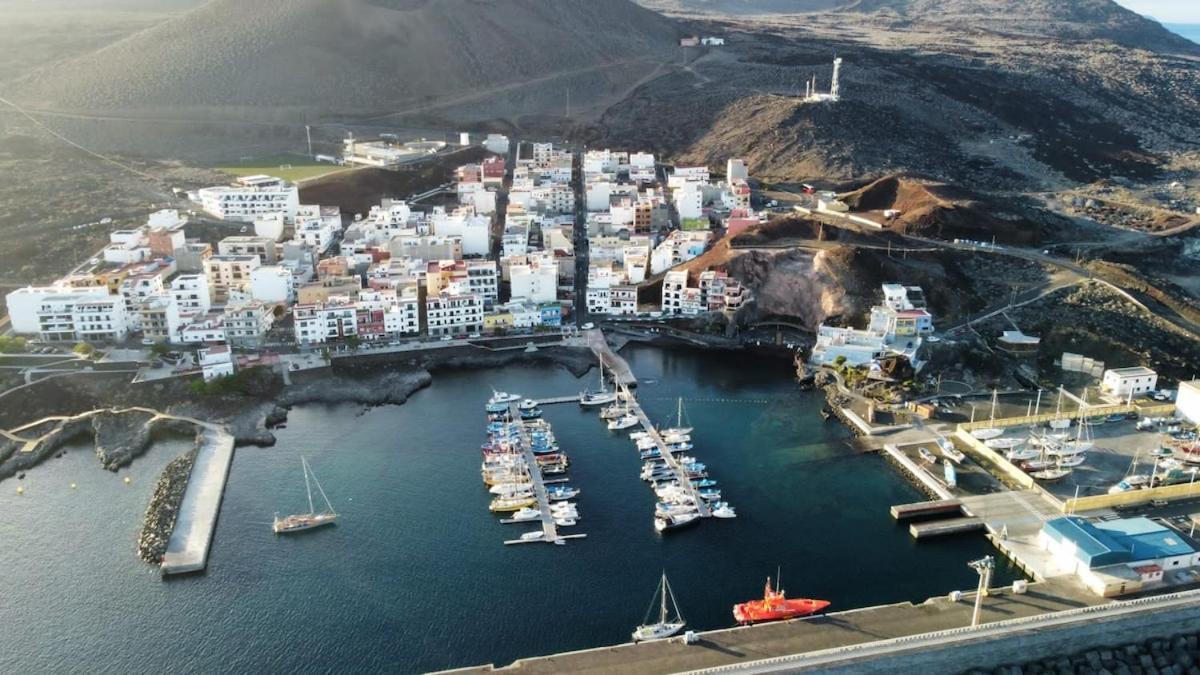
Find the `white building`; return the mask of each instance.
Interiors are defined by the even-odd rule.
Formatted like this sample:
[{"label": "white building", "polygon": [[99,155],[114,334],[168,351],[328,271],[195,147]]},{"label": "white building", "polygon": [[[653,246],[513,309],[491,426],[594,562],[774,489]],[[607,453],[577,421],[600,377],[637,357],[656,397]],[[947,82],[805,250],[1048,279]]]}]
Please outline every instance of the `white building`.
[{"label": "white building", "polygon": [[681,221],[697,219],[703,217],[703,185],[695,182],[687,182],[679,187],[674,189],[672,197]]},{"label": "white building", "polygon": [[230,343],[256,345],[262,341],[273,322],[273,315],[270,309],[257,300],[228,306],[224,312],[226,334]]},{"label": "white building", "polygon": [[296,293],[296,282],[290,270],[281,266],[262,266],[252,270],[250,278],[250,295],[253,299],[266,304],[290,304],[295,301]]},{"label": "white building", "polygon": [[1200,379],[1180,383],[1176,399],[1176,407],[1178,414],[1192,424],[1200,424]]},{"label": "white building", "polygon": [[231,348],[227,345],[214,345],[209,347],[202,348],[197,351],[197,359],[202,371],[204,381],[210,381],[220,377],[230,376],[234,374],[235,368]]},{"label": "white building", "polygon": [[726,182],[732,184],[732,182],[739,179],[744,180],[749,180],[749,175],[747,165],[745,160],[741,158],[732,158],[727,160],[726,171]]},{"label": "white building", "polygon": [[934,331],[932,316],[924,307],[924,294],[919,287],[890,284],[882,284],[884,302],[872,308],[868,327],[864,330],[820,325],[809,361],[819,365],[831,365],[841,356],[846,364],[853,367],[863,366],[884,357],[895,354],[907,358],[918,371],[923,364],[916,359],[924,336]]},{"label": "white building", "polygon": [[260,216],[254,220],[254,232],[257,237],[268,239],[275,242],[282,240],[286,226],[286,221],[283,212],[275,212]]},{"label": "white building", "polygon": [[661,295],[661,307],[664,315],[673,315],[682,314],[684,295],[687,288],[688,274],[685,270],[668,272],[664,277]]},{"label": "white building", "polygon": [[143,301],[139,308],[141,330],[145,338],[161,342],[170,342],[177,341],[183,325],[183,319],[180,313],[178,303],[172,294],[164,292],[150,297]]},{"label": "white building", "polygon": [[1157,373],[1149,368],[1139,366],[1106,370],[1103,375],[1101,385],[1101,392],[1107,395],[1124,400],[1155,391],[1157,384]]},{"label": "white building", "polygon": [[207,276],[199,274],[182,274],[171,280],[169,291],[175,299],[181,315],[185,317],[189,317],[207,313],[211,306],[211,298]]},{"label": "white building", "polygon": [[214,303],[223,303],[228,299],[231,289],[241,288],[249,283],[253,270],[260,266],[260,258],[255,255],[216,255],[205,260],[205,272]]},{"label": "white building", "polygon": [[507,136],[499,134],[488,134],[483,144],[487,151],[493,153],[500,155],[506,155],[510,149],[510,142]]},{"label": "white building", "polygon": [[694,258],[702,254],[707,246],[709,235],[708,231],[691,231],[677,230],[671,232],[665,240],[656,247],[651,255],[651,274],[657,274]]},{"label": "white building", "polygon": [[509,273],[511,286],[511,298],[520,299],[535,303],[551,302],[557,299],[557,264],[552,255],[547,256],[530,256],[528,264],[517,264],[510,267]]},{"label": "white building", "polygon": [[436,295],[430,294],[426,299],[426,312],[428,332],[430,337],[438,338],[446,336],[463,336],[481,333],[483,325],[484,305],[482,297],[474,293],[467,292],[465,288],[458,284],[454,284]]},{"label": "white building", "polygon": [[18,334],[33,335],[48,341],[123,341],[129,333],[128,311],[123,297],[109,294],[104,287],[72,289],[51,287],[18,289],[7,296],[7,303],[13,331]]},{"label": "white building", "polygon": [[185,344],[210,344],[227,342],[228,338],[225,329],[225,319],[224,314],[217,312],[210,313],[196,316],[181,329],[179,341]]},{"label": "white building", "polygon": [[271,213],[282,212],[288,222],[292,222],[299,206],[298,190],[296,186],[279,178],[263,175],[240,177],[234,186],[218,186],[200,189],[196,194],[196,199],[207,213],[224,220],[251,223],[256,219]]}]

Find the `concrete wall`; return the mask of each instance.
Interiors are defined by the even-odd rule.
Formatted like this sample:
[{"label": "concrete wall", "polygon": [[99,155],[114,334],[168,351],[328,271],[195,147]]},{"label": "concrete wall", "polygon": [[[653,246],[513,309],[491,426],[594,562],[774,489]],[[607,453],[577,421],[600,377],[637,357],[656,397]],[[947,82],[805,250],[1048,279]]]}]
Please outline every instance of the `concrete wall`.
[{"label": "concrete wall", "polygon": [[1073,654],[1099,648],[1119,646],[1156,637],[1167,637],[1200,630],[1200,612],[1193,606],[1145,612],[1135,615],[1106,620],[1093,618],[1083,620],[1066,627],[1049,630],[1033,628],[1010,632],[1001,636],[974,640],[935,648],[926,645],[884,655],[793,670],[864,674],[919,673],[926,675],[958,673],[973,669],[987,670],[1008,664],[1015,664]]}]

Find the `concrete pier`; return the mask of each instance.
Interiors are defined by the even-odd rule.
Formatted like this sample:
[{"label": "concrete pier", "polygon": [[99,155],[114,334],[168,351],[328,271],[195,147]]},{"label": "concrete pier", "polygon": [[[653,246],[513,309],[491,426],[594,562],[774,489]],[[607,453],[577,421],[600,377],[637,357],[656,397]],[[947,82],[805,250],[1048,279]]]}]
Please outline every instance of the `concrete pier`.
[{"label": "concrete pier", "polygon": [[161,564],[161,572],[165,575],[202,571],[205,567],[234,450],[234,438],[215,426],[206,426],[201,447],[198,451],[170,540]]},{"label": "concrete pier", "polygon": [[902,521],[917,518],[923,518],[939,516],[962,515],[962,501],[955,499],[948,499],[891,506],[890,512],[893,518],[898,521]]},{"label": "concrete pier", "polygon": [[977,531],[985,528],[983,520],[979,518],[966,517],[918,523],[910,524],[910,533],[913,538],[918,540],[926,538]]},{"label": "concrete pier", "polygon": [[585,332],[589,347],[602,362],[607,372],[616,384],[631,387],[637,387],[637,380],[626,360],[611,349],[606,340],[603,333],[600,329],[592,329]]},{"label": "concrete pier", "polygon": [[900,451],[896,445],[886,444],[882,449],[886,456],[891,457],[902,469],[916,480],[932,494],[943,500],[949,500],[954,498],[953,494],[941,483]]},{"label": "concrete pier", "polygon": [[707,503],[693,486],[690,478],[673,454],[631,392],[626,403],[629,409],[639,420],[642,427],[653,439],[661,457],[671,469],[675,475],[681,487],[686,491],[693,501],[701,517],[706,518],[711,517],[712,513]]}]

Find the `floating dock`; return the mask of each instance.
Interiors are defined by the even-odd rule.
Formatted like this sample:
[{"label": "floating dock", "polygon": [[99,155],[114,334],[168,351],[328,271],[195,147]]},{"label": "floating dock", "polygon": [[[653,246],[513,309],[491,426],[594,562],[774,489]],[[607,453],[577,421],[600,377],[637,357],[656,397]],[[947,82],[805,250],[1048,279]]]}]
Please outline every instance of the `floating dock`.
[{"label": "floating dock", "polygon": [[571,403],[577,403],[580,399],[580,395],[569,395],[571,396],[566,396],[542,399],[539,399],[535,401],[539,407],[549,405]]},{"label": "floating dock", "polygon": [[[540,513],[539,521],[542,527],[543,536],[538,539],[524,539],[508,540],[503,543],[507,545],[530,543],[546,543],[564,545],[567,539],[585,538],[585,534],[560,535],[550,508],[551,501],[546,488],[547,482],[567,482],[565,478],[546,481],[543,477],[541,469],[532,450],[532,441],[526,423],[520,419],[520,411],[517,402],[511,402],[509,409],[509,416],[519,428],[521,454],[525,461],[531,478]],[[505,523],[526,522],[536,521],[516,521],[508,519],[500,521]]]},{"label": "floating dock", "polygon": [[671,469],[675,475],[681,487],[688,493],[702,518],[708,518],[712,515],[711,510],[707,503],[692,485],[692,481],[666,444],[631,392],[626,403],[630,412],[633,412],[638,419],[642,427],[651,437],[660,453],[661,457]]},{"label": "floating dock", "polygon": [[984,522],[981,518],[971,517],[958,518],[911,524],[909,529],[912,537],[918,540],[926,538],[977,531],[985,528]]},{"label": "floating dock", "polygon": [[234,438],[230,435],[211,426],[205,429],[201,446],[198,451],[161,567],[162,575],[168,575],[201,571],[206,567],[207,557],[213,536],[234,449]]},{"label": "floating dock", "polygon": [[892,506],[890,510],[892,516],[895,520],[900,521],[921,518],[927,518],[962,514],[962,504],[960,500],[954,499],[949,499],[898,505]]}]

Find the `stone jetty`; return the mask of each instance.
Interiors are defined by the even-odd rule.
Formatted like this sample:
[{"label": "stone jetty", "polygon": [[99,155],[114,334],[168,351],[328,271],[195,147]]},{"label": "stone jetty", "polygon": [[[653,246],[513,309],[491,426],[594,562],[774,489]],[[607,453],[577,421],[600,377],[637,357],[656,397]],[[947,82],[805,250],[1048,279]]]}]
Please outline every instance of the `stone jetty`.
[{"label": "stone jetty", "polygon": [[160,564],[167,549],[175,524],[179,509],[184,497],[197,452],[193,450],[173,460],[165,467],[156,485],[155,490],[146,510],[142,531],[138,539],[137,552],[141,559],[152,564]]},{"label": "stone jetty", "polygon": [[990,670],[967,670],[972,675],[1028,675],[1065,673],[1088,675],[1105,673],[1130,675],[1156,673],[1160,675],[1167,675],[1200,672],[1200,636],[1192,633],[1178,635],[1168,638],[1154,638],[1117,647],[1092,649],[1069,656],[1054,657],[1016,665],[1006,665]]}]

